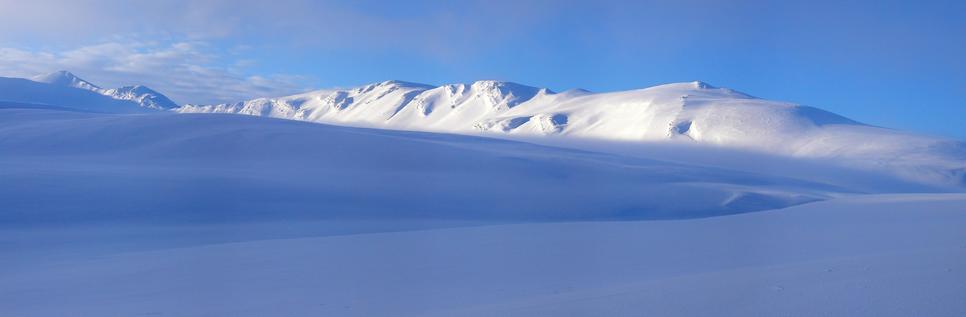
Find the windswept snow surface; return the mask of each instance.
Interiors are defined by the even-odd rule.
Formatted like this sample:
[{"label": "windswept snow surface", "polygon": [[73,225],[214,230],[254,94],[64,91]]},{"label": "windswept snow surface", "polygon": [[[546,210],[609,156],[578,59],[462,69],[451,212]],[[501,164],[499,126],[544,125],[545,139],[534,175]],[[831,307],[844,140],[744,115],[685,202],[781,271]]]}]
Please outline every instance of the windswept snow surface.
[{"label": "windswept snow surface", "polygon": [[[114,225],[82,230],[8,228],[0,231],[0,252],[15,255],[0,257],[0,311],[6,316],[135,316],[139,315],[208,316],[763,316],[964,316],[966,309],[962,296],[966,283],[966,194],[922,194],[914,195],[877,195],[836,199],[773,211],[698,219],[659,221],[533,223],[363,234],[326,234],[278,239],[257,238],[256,224],[217,229],[224,234],[245,237],[231,243],[205,243],[206,233],[193,227],[172,227],[161,230],[128,225]],[[149,232],[136,240],[141,249],[118,248],[91,256],[90,245],[131,242],[132,232]],[[151,242],[193,238],[196,244],[150,246]],[[37,248],[52,241],[58,247]]]},{"label": "windswept snow surface", "polygon": [[[677,83],[636,90],[602,93],[573,90],[560,93],[508,82],[480,81],[470,84],[453,84],[436,87],[397,81],[388,81],[351,89],[323,90],[279,98],[265,98],[231,104],[183,106],[177,110],[184,113],[231,113],[273,117],[342,125],[510,137],[561,136],[569,139],[696,144],[755,151],[794,157],[836,159],[849,166],[890,171],[909,179],[958,186],[966,185],[966,144],[960,141],[920,135],[866,125],[817,108],[756,98],[730,89],[714,87],[703,82]],[[553,139],[529,138],[531,142],[543,142]]]},{"label": "windswept snow surface", "polygon": [[444,219],[500,220],[561,220],[677,218],[709,216],[778,208],[855,192],[835,185],[771,176],[534,145],[525,143],[467,136],[340,127],[283,120],[224,115],[173,114],[117,115],[34,109],[0,109],[0,175],[5,180],[0,186],[0,200],[4,201],[3,223],[112,220],[116,221],[251,220],[285,217],[310,219],[392,217],[403,218],[417,216]]}]

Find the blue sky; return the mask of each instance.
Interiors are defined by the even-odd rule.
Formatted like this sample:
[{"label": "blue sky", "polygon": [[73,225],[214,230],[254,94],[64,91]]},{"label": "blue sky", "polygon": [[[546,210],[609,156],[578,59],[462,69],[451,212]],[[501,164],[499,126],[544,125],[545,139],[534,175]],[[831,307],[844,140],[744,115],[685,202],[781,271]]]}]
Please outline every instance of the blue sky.
[{"label": "blue sky", "polygon": [[327,1],[44,1],[0,1],[0,76],[22,77],[65,68],[104,86],[140,83],[154,87],[182,103],[209,103],[288,94],[314,88],[345,87],[392,79],[437,84],[495,78],[559,90],[580,87],[596,92],[640,88],[662,83],[699,80],[766,98],[791,101],[827,109],[867,123],[966,139],[966,2],[962,1],[530,1]]}]

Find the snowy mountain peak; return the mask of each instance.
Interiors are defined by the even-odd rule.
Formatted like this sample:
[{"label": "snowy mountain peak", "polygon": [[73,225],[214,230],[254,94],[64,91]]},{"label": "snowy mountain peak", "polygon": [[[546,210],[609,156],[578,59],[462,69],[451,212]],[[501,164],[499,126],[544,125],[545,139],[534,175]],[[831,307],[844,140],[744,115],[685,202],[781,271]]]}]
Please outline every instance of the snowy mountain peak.
[{"label": "snowy mountain peak", "polygon": [[429,85],[418,83],[416,83],[398,80],[388,80],[377,84],[379,86],[388,86],[397,87],[412,88],[416,88],[429,89],[434,87]]},{"label": "snowy mountain peak", "polygon": [[80,78],[69,71],[62,70],[47,74],[39,75],[31,78],[32,81],[65,87],[75,88],[92,91],[112,98],[118,100],[131,101],[136,103],[141,107],[159,110],[165,110],[177,108],[177,104],[162,94],[145,86],[140,85],[128,86],[112,89],[104,89],[94,84]]},{"label": "snowy mountain peak", "polygon": [[513,91],[533,91],[534,93],[540,88],[520,84],[518,83],[506,81],[488,80],[478,80],[470,85],[475,89],[499,89],[502,91],[512,92]]},{"label": "snowy mountain peak", "polygon": [[717,87],[702,81],[693,81],[691,82],[684,82],[664,84],[642,89],[646,91],[657,94],[674,95],[685,98],[699,96],[721,98],[756,99],[753,96],[728,88]]},{"label": "snowy mountain peak", "polygon": [[511,82],[488,80],[475,81],[471,86],[471,90],[475,92],[477,96],[483,98],[488,103],[496,107],[509,109],[529,100],[538,94],[542,90],[539,88],[523,85]]},{"label": "snowy mountain peak", "polygon": [[389,80],[381,82],[364,85],[348,90],[339,90],[325,89],[307,93],[311,95],[328,95],[333,93],[333,90],[337,95],[342,94],[355,94],[353,95],[377,93],[375,95],[382,96],[397,91],[421,91],[429,89],[434,87],[428,85],[397,80]]},{"label": "snowy mountain peak", "polygon": [[591,94],[594,92],[585,89],[579,88],[573,88],[564,91],[560,93],[560,95],[571,96],[577,96]]},{"label": "snowy mountain peak", "polygon": [[78,77],[69,71],[62,70],[47,74],[39,75],[30,79],[34,81],[56,85],[96,91],[102,88]]},{"label": "snowy mountain peak", "polygon": [[699,81],[693,81],[691,82],[679,82],[663,84],[650,87],[643,89],[650,90],[667,90],[688,91],[717,90],[722,89],[711,85],[705,82]]},{"label": "snowy mountain peak", "polygon": [[133,86],[127,86],[119,88],[111,89],[105,91],[102,93],[117,99],[134,101],[143,107],[161,110],[173,109],[178,107],[178,104],[177,104],[162,94],[145,86],[137,85]]},{"label": "snowy mountain peak", "polygon": [[700,81],[694,81],[690,83],[697,89],[710,89],[717,88],[707,83]]}]

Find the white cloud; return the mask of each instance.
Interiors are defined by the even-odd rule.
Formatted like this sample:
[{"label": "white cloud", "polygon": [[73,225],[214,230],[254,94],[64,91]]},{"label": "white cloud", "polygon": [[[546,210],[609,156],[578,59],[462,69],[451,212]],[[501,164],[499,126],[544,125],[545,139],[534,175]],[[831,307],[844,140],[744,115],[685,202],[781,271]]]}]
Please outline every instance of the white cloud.
[{"label": "white cloud", "polygon": [[[263,96],[275,96],[301,91],[308,79],[290,75],[257,73],[257,50],[268,48],[274,51],[301,53],[308,51],[342,54],[377,52],[423,56],[458,65],[463,60],[504,44],[521,34],[520,30],[539,24],[555,6],[546,0],[492,2],[480,0],[449,2],[420,2],[280,0],[273,1],[205,0],[128,1],[124,0],[0,0],[0,76],[28,76],[64,69],[102,86],[144,84],[165,93],[180,103],[205,103],[231,101]],[[371,78],[376,82],[388,78]]]},{"label": "white cloud", "polygon": [[[17,77],[27,77],[59,70],[68,70],[83,78],[101,86],[110,87],[139,84],[151,87],[167,95],[179,103],[210,103],[236,101],[259,97],[284,95],[306,90],[300,83],[308,81],[307,77],[291,75],[248,75],[243,70],[253,65],[254,61],[243,59],[235,59],[228,54],[221,54],[203,42],[186,42],[160,43],[132,41],[115,41],[83,46],[62,51],[35,51],[13,48],[0,48],[0,76]],[[223,67],[215,65],[231,65]]]},{"label": "white cloud", "polygon": [[438,57],[456,56],[484,50],[521,36],[523,30],[536,26],[552,18],[552,13],[562,5],[557,2],[542,0],[514,1],[473,0],[461,1],[421,2],[284,0],[265,1],[221,0],[196,1],[192,0],[141,1],[113,0],[0,0],[0,43],[33,43],[78,45],[103,40],[117,34],[131,34],[204,40],[231,39],[244,42],[291,47],[320,47],[326,49],[391,49]]}]

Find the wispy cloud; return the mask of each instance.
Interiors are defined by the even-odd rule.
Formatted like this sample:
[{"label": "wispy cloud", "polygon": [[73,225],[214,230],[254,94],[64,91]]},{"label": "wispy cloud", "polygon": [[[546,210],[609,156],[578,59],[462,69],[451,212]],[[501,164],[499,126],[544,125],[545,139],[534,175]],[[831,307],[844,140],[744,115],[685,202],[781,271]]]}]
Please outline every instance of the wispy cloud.
[{"label": "wispy cloud", "polygon": [[[350,55],[358,53],[379,52],[404,56],[422,56],[449,65],[458,65],[468,59],[520,39],[522,32],[549,18],[555,2],[542,0],[501,2],[467,0],[455,2],[417,1],[412,2],[283,0],[274,1],[194,0],[147,1],[92,0],[59,1],[52,0],[0,0],[0,76],[31,76],[64,68],[102,86],[144,84],[161,91],[181,103],[210,103],[288,94],[303,90],[316,81],[294,74],[274,74],[259,67],[260,62],[286,66],[284,61],[270,60],[309,51]],[[266,57],[260,52],[282,52]],[[335,71],[321,75],[335,76]],[[371,81],[388,79],[380,77]]]},{"label": "wispy cloud", "polygon": [[305,90],[304,83],[309,80],[302,76],[278,74],[268,75],[251,75],[244,72],[254,61],[235,58],[230,54],[224,54],[202,41],[189,41],[165,43],[130,41],[116,41],[83,46],[60,51],[29,50],[13,48],[0,48],[0,76],[27,77],[58,70],[69,70],[81,77],[100,85],[108,87],[141,84],[155,88],[180,103],[210,103],[236,101],[258,97],[285,95]]},{"label": "wispy cloud", "polygon": [[136,34],[205,40],[230,38],[292,46],[308,46],[327,49],[355,48],[360,49],[389,49],[436,56],[471,53],[493,47],[521,34],[520,30],[536,26],[553,17],[553,12],[563,5],[556,1],[536,0],[514,1],[411,1],[399,2],[360,0],[354,1],[278,0],[274,1],[184,0],[149,1],[86,0],[64,1],[40,0],[0,0],[0,44],[29,42],[85,44],[119,34]]}]

